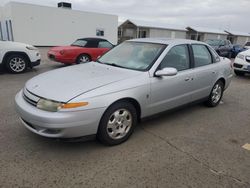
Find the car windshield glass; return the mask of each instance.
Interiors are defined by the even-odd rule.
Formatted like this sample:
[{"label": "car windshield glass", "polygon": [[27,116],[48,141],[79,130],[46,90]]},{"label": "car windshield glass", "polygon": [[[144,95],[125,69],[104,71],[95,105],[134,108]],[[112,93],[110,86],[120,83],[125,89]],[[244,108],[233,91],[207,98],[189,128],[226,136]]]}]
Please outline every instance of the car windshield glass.
[{"label": "car windshield glass", "polygon": [[212,46],[216,46],[223,45],[223,41],[221,40],[207,40],[206,43]]},{"label": "car windshield glass", "polygon": [[167,45],[161,44],[157,44],[142,42],[135,42],[129,41],[121,44],[111,50],[101,57],[98,61],[100,63],[111,65],[113,66],[136,70],[143,71],[147,70],[154,62],[158,56],[159,56],[166,46]]},{"label": "car windshield glass", "polygon": [[76,40],[75,42],[71,44],[71,46],[75,46],[86,47],[84,46],[88,43],[87,42],[86,40]]}]

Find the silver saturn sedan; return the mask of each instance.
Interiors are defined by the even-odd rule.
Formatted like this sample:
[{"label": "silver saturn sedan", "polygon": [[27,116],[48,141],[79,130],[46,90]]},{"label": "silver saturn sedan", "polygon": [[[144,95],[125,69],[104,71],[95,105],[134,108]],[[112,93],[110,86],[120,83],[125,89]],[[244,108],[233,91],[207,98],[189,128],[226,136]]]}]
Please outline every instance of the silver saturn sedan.
[{"label": "silver saturn sedan", "polygon": [[114,145],[119,144],[127,140],[132,133],[138,121],[142,118],[190,103],[194,101],[204,100],[207,106],[214,107],[218,105],[223,95],[223,91],[229,86],[232,76],[232,70],[230,66],[230,60],[225,58],[219,57],[215,51],[205,43],[188,40],[164,39],[135,39],[124,42],[111,50],[104,55],[96,62],[91,62],[50,71],[39,75],[29,80],[21,91],[17,94],[15,99],[17,111],[24,126],[36,134],[47,137],[58,138],[76,138],[91,135],[95,135],[103,143],[109,145]]}]

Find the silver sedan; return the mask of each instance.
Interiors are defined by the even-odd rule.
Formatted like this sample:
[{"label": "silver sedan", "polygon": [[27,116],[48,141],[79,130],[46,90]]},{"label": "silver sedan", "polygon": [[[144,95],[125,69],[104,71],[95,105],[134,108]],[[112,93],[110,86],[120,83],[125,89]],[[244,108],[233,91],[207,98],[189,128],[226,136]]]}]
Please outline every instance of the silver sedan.
[{"label": "silver sedan", "polygon": [[217,54],[211,47],[204,43],[195,41],[170,39],[136,39],[127,41],[114,48],[103,56],[96,62],[91,62],[50,71],[37,76],[28,81],[23,89],[17,94],[15,99],[17,111],[24,126],[36,134],[47,137],[58,138],[73,138],[94,135],[104,144],[113,145],[119,144],[127,140],[132,133],[138,121],[142,118],[190,103],[194,101],[204,100],[207,106],[214,107],[219,104],[225,89],[229,86],[232,76],[232,70],[230,66],[230,60],[218,56]]}]

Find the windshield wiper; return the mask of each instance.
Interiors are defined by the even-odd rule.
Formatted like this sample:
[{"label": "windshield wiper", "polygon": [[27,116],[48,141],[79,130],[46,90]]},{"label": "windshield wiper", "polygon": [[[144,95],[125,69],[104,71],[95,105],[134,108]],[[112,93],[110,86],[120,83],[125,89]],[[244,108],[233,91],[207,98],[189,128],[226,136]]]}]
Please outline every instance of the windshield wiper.
[{"label": "windshield wiper", "polygon": [[125,67],[118,65],[114,63],[102,63],[104,64],[112,66],[121,68],[125,68]]},{"label": "windshield wiper", "polygon": [[122,68],[127,68],[122,66],[121,66],[114,63],[106,63],[99,61],[101,60],[97,60],[95,61],[101,64],[112,66]]}]

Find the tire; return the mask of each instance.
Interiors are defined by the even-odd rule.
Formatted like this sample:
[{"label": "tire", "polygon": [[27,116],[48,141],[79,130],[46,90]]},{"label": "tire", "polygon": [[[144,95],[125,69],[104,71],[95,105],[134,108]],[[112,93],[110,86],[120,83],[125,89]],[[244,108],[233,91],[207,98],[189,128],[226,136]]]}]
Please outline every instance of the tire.
[{"label": "tire", "polygon": [[208,107],[216,107],[220,102],[223,96],[224,88],[224,83],[220,80],[218,80],[214,85],[211,91],[208,99],[205,103]]},{"label": "tire", "polygon": [[110,106],[106,111],[101,119],[98,130],[97,135],[97,139],[103,144],[111,146],[120,144],[126,141],[131,135],[132,134],[137,123],[137,113],[135,108],[131,103],[127,102],[117,102]]},{"label": "tire", "polygon": [[12,54],[14,55],[10,55],[7,59],[6,64],[6,68],[7,68],[9,72],[19,74],[17,73],[22,73],[26,71],[28,65],[28,61],[27,58],[22,55],[16,54]]},{"label": "tire", "polygon": [[91,61],[91,60],[90,56],[86,54],[82,54],[81,56],[80,54],[76,61],[76,64],[81,64],[86,63]]},{"label": "tire", "polygon": [[234,70],[234,73],[238,76],[244,76],[245,73],[241,71]]}]

